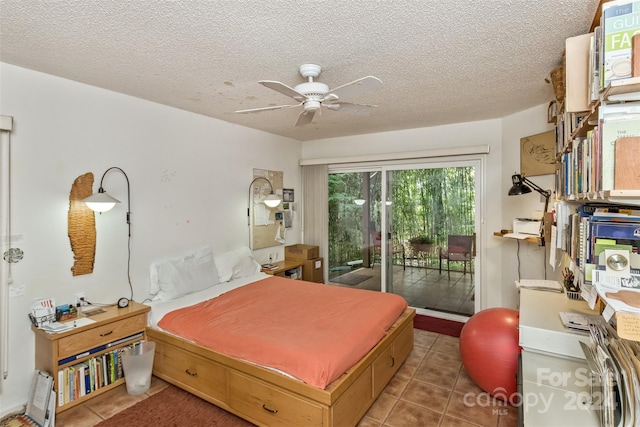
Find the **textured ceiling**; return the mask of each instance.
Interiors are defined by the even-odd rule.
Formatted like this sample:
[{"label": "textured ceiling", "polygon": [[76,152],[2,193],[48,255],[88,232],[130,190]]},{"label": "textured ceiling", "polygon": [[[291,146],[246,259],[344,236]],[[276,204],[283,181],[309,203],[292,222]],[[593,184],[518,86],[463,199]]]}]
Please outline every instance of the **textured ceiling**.
[{"label": "textured ceiling", "polygon": [[[599,0],[414,0],[343,1],[261,0],[131,0],[0,0],[0,61],[81,82],[299,140],[308,140],[498,118],[553,100],[552,87],[544,81],[551,69],[560,63],[565,38],[588,32]],[[256,83],[260,80],[277,80],[292,87],[304,81],[298,72],[299,64],[316,63],[324,68],[318,80],[332,88],[371,74],[384,81],[383,89],[347,101],[379,105],[373,115],[364,116],[323,109],[305,128],[293,126],[302,107],[249,114],[236,114],[234,110],[292,103],[290,98]]]}]

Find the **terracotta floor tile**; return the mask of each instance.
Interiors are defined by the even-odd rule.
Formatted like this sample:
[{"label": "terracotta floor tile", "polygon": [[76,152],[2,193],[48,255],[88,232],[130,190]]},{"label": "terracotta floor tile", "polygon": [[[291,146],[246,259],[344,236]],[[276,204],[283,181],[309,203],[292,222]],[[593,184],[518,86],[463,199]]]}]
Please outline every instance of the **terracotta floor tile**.
[{"label": "terracotta floor tile", "polygon": [[460,367],[452,367],[432,365],[423,360],[423,362],[413,375],[414,379],[447,389],[452,390],[456,382]]},{"label": "terracotta floor tile", "polygon": [[385,421],[384,425],[390,427],[425,426],[425,427],[434,426],[438,426],[439,422],[443,415],[424,407],[407,402],[401,400],[395,405],[386,421]]},{"label": "terracotta floor tile", "polygon": [[423,363],[428,363],[435,366],[444,366],[449,367],[460,368],[462,365],[461,359],[457,353],[454,353],[437,350],[433,347],[427,354],[424,359]]},{"label": "terracotta floor tile", "polygon": [[466,394],[453,392],[448,406],[446,410],[446,414],[452,417],[461,419],[485,427],[497,427],[499,414],[503,413],[506,408],[502,402],[494,403],[497,402],[487,394],[483,393],[479,395],[472,393]]},{"label": "terracotta floor tile", "polygon": [[389,414],[394,406],[398,401],[398,399],[384,392],[376,399],[373,405],[369,409],[365,415],[369,418],[377,421],[382,422],[386,419]]},{"label": "terracotta floor tile", "polygon": [[104,419],[108,418],[123,410],[148,397],[148,394],[134,395],[129,395],[127,392],[126,385],[122,385],[95,397],[87,401],[86,406]]},{"label": "terracotta floor tile", "polygon": [[446,414],[443,418],[439,427],[478,427],[478,424],[471,423],[464,420],[447,415]]},{"label": "terracotta floor tile", "polygon": [[430,349],[439,351],[457,356],[459,360],[461,360],[459,354],[459,340],[446,339],[452,337],[443,338],[442,334],[436,341]]},{"label": "terracotta floor tile", "polygon": [[469,376],[465,369],[464,370],[464,366],[460,371],[458,378],[454,387],[454,391],[461,393],[473,393],[478,394],[484,391],[479,387],[476,384]]},{"label": "terracotta floor tile", "polygon": [[92,411],[86,406],[81,404],[81,405],[71,408],[56,415],[55,423],[57,427],[84,427],[96,425],[104,419]]},{"label": "terracotta floor tile", "polygon": [[410,380],[410,378],[403,377],[396,374],[390,381],[383,391],[383,392],[388,394],[396,398],[400,398],[400,397],[406,388]]},{"label": "terracotta floor tile", "polygon": [[436,341],[438,337],[438,334],[431,332],[420,330],[414,329],[414,346],[419,347],[423,347],[430,348]]},{"label": "terracotta floor tile", "polygon": [[407,401],[430,409],[439,413],[444,413],[448,403],[451,392],[451,390],[441,388],[415,380],[411,380],[408,384],[404,392],[401,397],[401,400]]},{"label": "terracotta floor tile", "polygon": [[365,416],[360,421],[356,426],[357,427],[381,427],[382,425],[381,423]]}]

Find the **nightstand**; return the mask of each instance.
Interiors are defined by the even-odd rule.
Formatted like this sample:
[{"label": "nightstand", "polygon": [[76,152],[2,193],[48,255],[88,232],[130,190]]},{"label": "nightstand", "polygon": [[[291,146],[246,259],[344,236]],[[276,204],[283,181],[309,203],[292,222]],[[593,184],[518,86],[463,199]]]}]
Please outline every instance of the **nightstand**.
[{"label": "nightstand", "polygon": [[[61,412],[124,383],[121,367],[120,354],[123,349],[137,342],[146,340],[147,313],[151,310],[148,306],[131,301],[128,307],[122,308],[115,306],[90,308],[88,312],[95,310],[103,312],[90,316],[83,316],[77,320],[80,326],[64,332],[51,334],[32,326],[35,336],[36,368],[50,373],[54,378],[54,386],[57,396],[56,412]],[[92,319],[93,323],[83,324],[82,318]],[[70,389],[76,390],[76,394],[70,397]],[[81,373],[88,376],[80,379]],[[66,324],[75,322],[69,319]]]},{"label": "nightstand", "polygon": [[274,270],[268,270],[262,269],[262,273],[263,272],[267,274],[285,277],[285,272],[296,268],[300,268],[300,273],[298,279],[302,279],[302,270],[305,262],[304,260],[300,260],[284,259],[286,260],[270,263],[279,267]]}]

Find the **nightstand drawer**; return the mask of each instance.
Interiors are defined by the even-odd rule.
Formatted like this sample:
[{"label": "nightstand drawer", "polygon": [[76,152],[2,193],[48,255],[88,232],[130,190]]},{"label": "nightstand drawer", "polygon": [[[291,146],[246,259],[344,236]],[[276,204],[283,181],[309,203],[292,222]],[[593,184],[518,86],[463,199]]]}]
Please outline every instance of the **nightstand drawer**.
[{"label": "nightstand drawer", "polygon": [[134,334],[144,330],[146,326],[146,313],[124,319],[90,329],[82,331],[78,333],[64,337],[58,340],[58,358],[62,358],[81,353],[87,350]]}]

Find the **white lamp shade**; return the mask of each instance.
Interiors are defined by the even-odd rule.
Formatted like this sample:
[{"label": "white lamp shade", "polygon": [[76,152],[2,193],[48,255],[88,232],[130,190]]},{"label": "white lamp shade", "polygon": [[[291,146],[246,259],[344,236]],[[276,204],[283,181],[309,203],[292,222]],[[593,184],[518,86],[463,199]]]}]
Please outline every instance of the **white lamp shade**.
[{"label": "white lamp shade", "polygon": [[366,200],[364,199],[355,199],[354,202],[356,205],[361,206],[365,204],[366,202]]},{"label": "white lamp shade", "polygon": [[264,201],[265,205],[272,208],[276,207],[280,204],[281,200],[279,197],[272,193],[265,197]]},{"label": "white lamp shade", "polygon": [[100,212],[104,212],[109,210],[113,208],[116,203],[121,203],[120,201],[114,198],[105,192],[99,192],[81,200],[93,211]]}]

